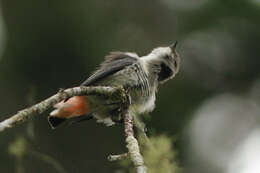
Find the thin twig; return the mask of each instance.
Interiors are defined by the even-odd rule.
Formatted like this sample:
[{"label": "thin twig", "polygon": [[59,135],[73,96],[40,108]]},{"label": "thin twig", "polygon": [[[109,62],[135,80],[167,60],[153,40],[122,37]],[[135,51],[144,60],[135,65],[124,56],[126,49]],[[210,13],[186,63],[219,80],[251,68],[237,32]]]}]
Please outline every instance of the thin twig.
[{"label": "thin twig", "polygon": [[130,155],[127,153],[122,153],[124,154],[112,155],[110,155],[106,158],[110,161],[117,161],[125,159]]},{"label": "thin twig", "polygon": [[79,86],[81,87],[77,87],[64,90],[61,90],[56,94],[41,102],[30,107],[20,111],[16,114],[5,120],[1,122],[0,123],[0,132],[6,130],[7,128],[11,128],[26,121],[34,116],[42,113],[50,108],[57,103],[61,101],[70,97],[82,95],[101,95],[106,97],[110,97],[119,92],[120,92],[119,88],[107,87],[91,87]]}]

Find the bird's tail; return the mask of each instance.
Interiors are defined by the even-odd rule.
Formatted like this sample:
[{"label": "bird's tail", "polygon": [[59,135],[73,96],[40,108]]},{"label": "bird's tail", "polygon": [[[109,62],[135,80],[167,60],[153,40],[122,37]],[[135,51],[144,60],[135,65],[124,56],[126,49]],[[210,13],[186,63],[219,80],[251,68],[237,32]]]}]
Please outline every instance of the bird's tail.
[{"label": "bird's tail", "polygon": [[74,96],[66,101],[62,101],[54,106],[55,110],[53,110],[48,118],[48,120],[52,128],[55,128],[62,123],[68,119],[78,117],[86,114],[90,111],[90,107],[87,100],[87,97],[83,96]]}]

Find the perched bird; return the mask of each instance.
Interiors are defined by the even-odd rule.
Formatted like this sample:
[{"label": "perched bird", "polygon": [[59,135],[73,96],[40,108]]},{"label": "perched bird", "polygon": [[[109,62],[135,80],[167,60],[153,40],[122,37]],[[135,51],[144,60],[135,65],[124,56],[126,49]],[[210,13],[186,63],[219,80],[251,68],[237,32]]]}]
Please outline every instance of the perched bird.
[{"label": "perched bird", "polygon": [[[178,73],[180,64],[180,57],[176,50],[177,41],[168,47],[161,47],[153,49],[152,52],[145,56],[139,57],[136,53],[124,52],[112,52],[106,57],[104,62],[100,66],[86,81],[81,84],[83,86],[105,86],[118,87],[120,86],[128,89],[131,100],[130,110],[137,114],[139,114],[152,111],[155,106],[156,93],[159,85],[174,77]],[[104,100],[101,96],[74,96],[55,105],[55,109],[50,114],[48,120],[52,128],[56,128],[60,124],[67,120],[81,121],[89,119],[94,117],[99,122],[105,123],[108,126],[113,125],[115,122],[120,121],[118,103],[113,103],[108,99]]]}]

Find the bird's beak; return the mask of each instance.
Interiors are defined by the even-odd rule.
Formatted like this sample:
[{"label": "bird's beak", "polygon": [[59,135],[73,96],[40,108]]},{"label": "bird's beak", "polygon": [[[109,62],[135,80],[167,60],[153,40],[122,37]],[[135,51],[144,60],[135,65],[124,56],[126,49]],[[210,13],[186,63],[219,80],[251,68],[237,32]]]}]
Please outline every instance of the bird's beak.
[{"label": "bird's beak", "polygon": [[174,43],[169,46],[172,50],[175,50],[177,46],[178,42],[179,41],[175,41]]},{"label": "bird's beak", "polygon": [[175,41],[174,43],[169,46],[173,52],[175,51],[178,43],[178,41]]}]

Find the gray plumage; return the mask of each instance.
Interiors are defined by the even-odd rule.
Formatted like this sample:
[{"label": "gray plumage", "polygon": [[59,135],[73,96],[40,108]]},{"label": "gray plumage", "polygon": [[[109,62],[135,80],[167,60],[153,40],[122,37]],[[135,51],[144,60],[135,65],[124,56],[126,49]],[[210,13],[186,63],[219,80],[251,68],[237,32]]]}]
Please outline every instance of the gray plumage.
[{"label": "gray plumage", "polygon": [[[155,97],[158,86],[161,83],[163,83],[171,78],[178,72],[179,66],[179,56],[175,50],[168,47],[154,49],[149,55],[142,57],[138,57],[137,54],[130,53],[124,52],[113,52],[107,56],[105,60],[100,66],[82,85],[89,86],[122,86],[129,89],[129,93],[132,101],[131,110],[138,114],[152,111],[155,106]],[[115,117],[116,111],[118,104],[109,104],[109,100],[105,101],[95,96],[89,96],[88,99],[94,107],[98,108],[93,111],[93,115],[99,122],[103,122],[107,125],[112,125],[114,121],[110,117]]]},{"label": "gray plumage", "polygon": [[137,61],[138,59],[135,57],[130,56],[122,52],[111,52],[110,55],[109,55],[105,57],[105,61],[101,64],[99,69],[84,82],[80,85],[88,86],[93,85],[98,81],[102,80],[104,78],[121,70],[127,66],[131,65]]},{"label": "gray plumage", "polygon": [[[158,89],[158,85],[163,83],[174,77],[178,73],[179,69],[180,59],[178,54],[175,49],[177,44],[175,44],[168,47],[160,47],[155,49],[148,55],[140,57],[136,53],[122,52],[113,52],[106,56],[105,60],[99,67],[82,85],[87,86],[108,86],[123,87],[128,90],[131,97],[131,101],[130,110],[135,114],[140,114],[146,112],[151,112],[155,106],[155,96]],[[88,114],[92,114],[96,118],[98,122],[102,122],[109,126],[120,120],[121,122],[119,103],[112,98],[105,99],[101,96],[86,96],[83,99],[88,107]],[[66,115],[62,115],[66,108],[74,105],[71,103],[66,103],[72,101],[69,99],[62,102],[57,105],[55,110],[50,113],[49,120],[50,124],[55,128],[55,127],[68,119],[79,120],[88,119],[90,116],[81,116],[81,114],[73,113]]]}]

